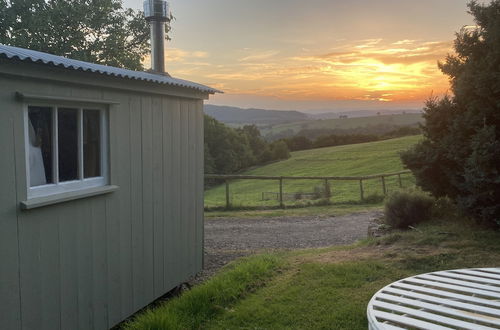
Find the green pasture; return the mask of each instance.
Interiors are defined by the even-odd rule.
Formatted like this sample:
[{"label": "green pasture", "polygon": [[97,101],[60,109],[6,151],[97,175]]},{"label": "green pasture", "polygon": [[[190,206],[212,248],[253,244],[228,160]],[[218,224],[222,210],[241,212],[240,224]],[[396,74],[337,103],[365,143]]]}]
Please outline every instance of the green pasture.
[{"label": "green pasture", "polygon": [[[395,139],[359,144],[324,148],[295,152],[290,159],[249,170],[242,174],[248,175],[269,176],[362,176],[397,172],[404,169],[400,160],[399,153],[415,144],[420,140],[422,136],[411,136]],[[279,205],[277,198],[279,191],[279,182],[264,180],[238,180],[230,182],[230,200],[232,208],[259,207],[270,207]],[[317,189],[325,185],[323,180],[284,180],[283,192],[291,199],[285,198],[285,206],[306,206],[319,202],[318,198],[314,200],[307,199],[293,200],[291,195],[312,193]],[[359,181],[330,181],[331,202],[341,204],[360,203],[360,186]],[[205,207],[209,209],[226,207],[226,192],[224,183],[209,189],[205,193]],[[363,180],[365,202],[369,201],[380,202],[380,198],[383,194],[382,184],[380,179]],[[399,188],[398,177],[386,178],[386,190],[390,191]],[[414,179],[410,174],[402,175],[403,188],[414,185]],[[263,201],[263,192],[270,199]]]}]

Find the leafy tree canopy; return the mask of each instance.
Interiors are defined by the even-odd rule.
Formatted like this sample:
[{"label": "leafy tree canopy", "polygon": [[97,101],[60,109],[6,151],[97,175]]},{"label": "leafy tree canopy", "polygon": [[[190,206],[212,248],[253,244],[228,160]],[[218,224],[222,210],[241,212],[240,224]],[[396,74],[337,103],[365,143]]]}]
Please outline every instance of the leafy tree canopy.
[{"label": "leafy tree canopy", "polygon": [[469,2],[469,13],[474,16],[476,27],[465,27],[458,33],[454,44],[455,54],[447,56],[446,60],[438,65],[450,79],[452,95],[441,99],[433,98],[428,101],[425,109],[424,140],[412,150],[402,154],[403,163],[413,171],[417,179],[417,183],[437,196],[447,196],[453,199],[469,214],[480,220],[500,224],[500,0],[493,0],[486,6],[475,1]]},{"label": "leafy tree canopy", "polygon": [[236,129],[229,127],[209,116],[205,114],[204,121],[205,155],[205,172],[219,174],[231,174],[256,165],[260,165],[268,162],[290,158],[290,153],[285,142],[280,142],[268,143],[261,137],[260,132],[255,125],[247,125],[241,128]]},{"label": "leafy tree canopy", "polygon": [[0,43],[44,52],[89,62],[138,70],[143,70],[142,60],[150,52],[149,35],[149,27],[143,16],[142,12],[123,8],[122,0],[0,0]]}]

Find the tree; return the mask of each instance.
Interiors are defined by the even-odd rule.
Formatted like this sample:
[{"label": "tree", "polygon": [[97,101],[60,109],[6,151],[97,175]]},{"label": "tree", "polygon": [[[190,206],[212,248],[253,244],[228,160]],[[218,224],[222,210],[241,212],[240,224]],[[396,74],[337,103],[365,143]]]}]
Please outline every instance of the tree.
[{"label": "tree", "polygon": [[212,170],[218,174],[228,174],[233,173],[250,166],[255,163],[255,159],[248,141],[245,135],[239,134],[238,131],[223,124],[211,117],[205,115],[204,120],[204,124],[205,128],[204,133],[206,153],[205,154],[205,163],[208,170]]},{"label": "tree", "polygon": [[0,43],[26,48],[89,62],[138,70],[143,70],[142,61],[150,51],[149,36],[149,26],[141,12],[130,9],[123,9],[122,0],[0,0]]},{"label": "tree", "polygon": [[415,174],[418,184],[436,196],[449,196],[468,214],[479,220],[500,225],[500,0],[495,0],[486,6],[473,1],[468,4],[469,13],[473,15],[477,26],[464,28],[457,34],[454,46],[456,55],[448,55],[445,61],[439,64],[440,69],[449,77],[453,94],[440,99],[432,98],[427,101],[424,111],[423,141],[407,152],[402,154],[403,163]]},{"label": "tree", "polygon": [[[246,125],[241,128],[237,129],[238,132],[246,137],[248,141],[249,145],[252,150],[254,157],[254,164],[258,161],[266,146],[267,142],[262,138],[259,130],[256,125]],[[256,165],[252,164],[250,165]]]},{"label": "tree", "polygon": [[291,157],[290,152],[287,145],[284,141],[276,141],[278,142],[274,142],[271,146],[274,161],[275,160],[283,160],[287,159]]},{"label": "tree", "polygon": [[307,137],[299,135],[283,140],[291,151],[305,150],[313,148],[312,147],[312,142]]},{"label": "tree", "polygon": [[285,142],[281,141],[270,144],[263,139],[257,127],[253,125],[249,125],[236,129],[229,127],[209,116],[205,115],[204,119],[205,131],[204,129],[205,149],[205,173],[229,174],[237,172],[255,165],[261,164],[277,160],[286,159],[290,157],[288,148]]}]

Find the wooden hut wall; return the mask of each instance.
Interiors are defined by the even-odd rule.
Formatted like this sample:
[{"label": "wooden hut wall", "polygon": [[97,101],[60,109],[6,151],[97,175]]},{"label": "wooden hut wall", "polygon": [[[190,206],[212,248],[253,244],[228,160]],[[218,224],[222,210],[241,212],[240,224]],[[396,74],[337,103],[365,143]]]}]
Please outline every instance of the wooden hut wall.
[{"label": "wooden hut wall", "polygon": [[[200,98],[175,97],[157,93],[123,91],[117,88],[107,88],[4,75],[0,72],[0,257],[2,264],[0,274],[0,329],[105,329],[114,325],[195,274],[202,269],[203,211],[203,102]],[[110,183],[120,187],[113,193],[22,211],[18,205],[27,198],[23,109],[23,103],[14,97],[15,92],[81,99],[115,101],[115,105],[109,105]]]}]

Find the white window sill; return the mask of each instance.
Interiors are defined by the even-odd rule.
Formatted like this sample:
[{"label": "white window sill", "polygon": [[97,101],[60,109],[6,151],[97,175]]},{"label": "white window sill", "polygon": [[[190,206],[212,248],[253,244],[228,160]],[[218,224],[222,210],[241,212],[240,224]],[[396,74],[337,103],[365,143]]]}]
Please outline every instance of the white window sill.
[{"label": "white window sill", "polygon": [[48,196],[33,198],[27,200],[20,203],[21,209],[28,210],[61,203],[74,200],[96,196],[111,193],[117,191],[120,187],[113,185],[107,185],[105,186],[91,188],[69,192],[61,193]]}]

